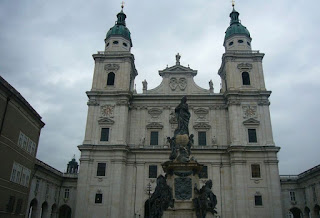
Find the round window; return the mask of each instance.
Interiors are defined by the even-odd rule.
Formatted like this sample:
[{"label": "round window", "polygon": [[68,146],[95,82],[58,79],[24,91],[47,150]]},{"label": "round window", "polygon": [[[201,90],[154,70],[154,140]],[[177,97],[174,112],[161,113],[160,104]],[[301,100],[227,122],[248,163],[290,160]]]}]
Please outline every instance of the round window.
[{"label": "round window", "polygon": [[108,48],[109,44],[108,42],[106,46],[107,46]]},{"label": "round window", "polygon": [[238,40],[238,43],[243,43],[245,41],[241,40]]},{"label": "round window", "polygon": [[118,44],[120,42],[116,41],[113,41],[113,44]]},{"label": "round window", "polygon": [[229,46],[233,45],[233,41],[231,41],[230,43],[229,41]]},{"label": "round window", "polygon": [[127,47],[127,44],[125,43],[123,43],[123,46]]},{"label": "round window", "polygon": [[248,42],[247,43],[250,47],[250,42]]}]

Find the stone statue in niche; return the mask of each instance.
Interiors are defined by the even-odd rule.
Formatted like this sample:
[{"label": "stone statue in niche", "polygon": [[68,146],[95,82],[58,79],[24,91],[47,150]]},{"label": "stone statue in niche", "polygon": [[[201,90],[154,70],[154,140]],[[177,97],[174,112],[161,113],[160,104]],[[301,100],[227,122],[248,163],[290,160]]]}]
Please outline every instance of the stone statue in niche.
[{"label": "stone statue in niche", "polygon": [[195,193],[199,196],[195,198],[194,197],[193,202],[196,212],[196,214],[197,218],[205,218],[207,212],[211,212],[213,215],[217,213],[217,212],[215,209],[215,208],[217,204],[217,199],[216,197],[211,190],[212,186],[212,180],[208,180],[205,184],[200,190],[195,186],[194,189]]},{"label": "stone statue in niche", "polygon": [[174,201],[172,193],[172,189],[171,187],[167,185],[165,176],[160,175],[157,179],[157,185],[154,192],[151,197],[148,203],[149,203],[150,206],[149,211],[150,215],[146,217],[159,218],[161,218],[163,214],[163,211],[167,210],[169,206],[170,207],[173,208],[174,206]]}]

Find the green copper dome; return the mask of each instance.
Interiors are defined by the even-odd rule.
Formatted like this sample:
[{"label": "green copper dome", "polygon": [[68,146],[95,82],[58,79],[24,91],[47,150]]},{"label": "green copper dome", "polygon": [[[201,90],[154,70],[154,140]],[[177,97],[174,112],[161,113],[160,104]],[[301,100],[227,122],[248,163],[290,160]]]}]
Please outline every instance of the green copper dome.
[{"label": "green copper dome", "polygon": [[132,46],[131,35],[131,34],[129,30],[126,26],[125,19],[126,19],[126,15],[122,12],[124,11],[122,9],[121,12],[118,13],[117,16],[118,19],[115,25],[111,28],[109,30],[107,33],[105,41],[112,36],[120,36],[125,38],[129,40]]},{"label": "green copper dome", "polygon": [[230,25],[227,29],[225,33],[225,40],[226,40],[232,36],[237,34],[238,35],[244,35],[250,38],[250,34],[246,27],[241,24],[239,20],[239,14],[234,8],[233,10],[230,14],[231,22],[230,20]]}]

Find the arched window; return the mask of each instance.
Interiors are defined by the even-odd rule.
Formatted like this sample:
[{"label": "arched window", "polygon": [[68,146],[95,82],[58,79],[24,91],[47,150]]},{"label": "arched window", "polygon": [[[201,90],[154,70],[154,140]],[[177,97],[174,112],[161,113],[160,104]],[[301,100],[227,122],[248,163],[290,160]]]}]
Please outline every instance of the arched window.
[{"label": "arched window", "polygon": [[111,72],[108,74],[107,85],[114,85],[115,74],[112,72]]},{"label": "arched window", "polygon": [[250,85],[250,80],[249,73],[247,72],[243,72],[242,75],[242,79],[243,85]]}]

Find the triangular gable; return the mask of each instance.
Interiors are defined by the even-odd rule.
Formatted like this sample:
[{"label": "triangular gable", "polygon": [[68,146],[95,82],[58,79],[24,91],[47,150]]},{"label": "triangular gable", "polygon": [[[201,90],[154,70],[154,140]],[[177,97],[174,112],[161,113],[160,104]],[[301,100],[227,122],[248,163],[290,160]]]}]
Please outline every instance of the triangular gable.
[{"label": "triangular gable", "polygon": [[260,123],[261,122],[253,118],[251,118],[249,119],[244,121],[243,124],[246,125],[259,125]]},{"label": "triangular gable", "polygon": [[202,123],[199,123],[193,126],[195,130],[196,129],[210,129],[211,127],[209,124],[201,122]]},{"label": "triangular gable", "polygon": [[159,71],[159,73],[161,76],[168,73],[170,74],[173,73],[189,73],[193,75],[194,77],[197,73],[197,71],[190,68],[191,67],[187,67],[180,65],[174,65],[174,66],[167,68],[163,70]]},{"label": "triangular gable", "polygon": [[99,125],[107,125],[105,124],[110,125],[114,124],[114,121],[112,119],[106,118],[102,118],[98,120]]},{"label": "triangular gable", "polygon": [[162,129],[163,127],[163,125],[159,123],[155,122],[153,122],[151,123],[146,126],[148,130],[149,129]]}]

